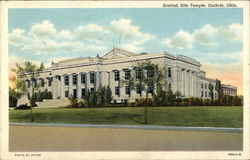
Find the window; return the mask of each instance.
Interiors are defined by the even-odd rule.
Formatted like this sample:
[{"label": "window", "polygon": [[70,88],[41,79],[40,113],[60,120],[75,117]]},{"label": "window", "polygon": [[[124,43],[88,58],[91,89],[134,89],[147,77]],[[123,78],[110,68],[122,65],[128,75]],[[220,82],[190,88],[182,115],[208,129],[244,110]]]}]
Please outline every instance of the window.
[{"label": "window", "polygon": [[73,89],[73,97],[76,98],[77,98],[77,90],[75,89]]},{"label": "window", "polygon": [[203,91],[201,91],[201,97],[205,96],[203,95]]},{"label": "window", "polygon": [[128,80],[130,77],[130,70],[125,70],[125,80]]},{"label": "window", "polygon": [[66,89],[65,93],[65,97],[69,97],[68,94],[69,93]]},{"label": "window", "polygon": [[30,88],[30,81],[28,81],[28,88]]},{"label": "window", "polygon": [[34,87],[37,87],[37,80],[34,80],[33,83],[34,83]]},{"label": "window", "polygon": [[95,91],[94,88],[91,88],[90,91],[91,92],[93,93]]},{"label": "window", "polygon": [[52,78],[49,78],[48,81],[48,86],[51,86],[52,84]]},{"label": "window", "polygon": [[77,83],[77,75],[75,75],[77,74],[73,75],[73,85],[76,85]]},{"label": "window", "polygon": [[141,78],[142,70],[141,69],[137,69],[135,70],[136,74],[136,79],[140,79]]},{"label": "window", "polygon": [[169,84],[168,89],[171,89],[171,84]]},{"label": "window", "polygon": [[207,97],[207,91],[205,91],[205,97]]},{"label": "window", "polygon": [[153,94],[154,86],[149,86],[148,89],[148,93],[149,93]]},{"label": "window", "polygon": [[203,88],[203,83],[201,83],[201,88]]},{"label": "window", "polygon": [[45,82],[44,84],[44,79],[41,79],[41,87],[45,87],[44,86]]},{"label": "window", "polygon": [[154,76],[154,72],[152,68],[150,69],[148,69],[147,72],[147,76],[148,78],[152,78]]},{"label": "window", "polygon": [[85,88],[81,89],[81,93],[82,93],[81,97],[84,98],[85,94],[85,89],[83,89]]},{"label": "window", "polygon": [[128,99],[124,99],[124,103],[127,104],[128,103]]},{"label": "window", "polygon": [[118,96],[120,95],[120,91],[119,87],[115,87],[115,95],[119,95]]},{"label": "window", "polygon": [[141,87],[142,86],[138,85],[136,87],[136,92],[137,94],[141,94]]},{"label": "window", "polygon": [[171,68],[169,66],[168,71],[168,78],[171,78]]},{"label": "window", "polygon": [[85,74],[81,74],[81,84],[85,84]]},{"label": "window", "polygon": [[119,81],[120,77],[120,75],[119,71],[115,71],[114,74],[114,79],[115,81]]},{"label": "window", "polygon": [[69,76],[67,74],[64,79],[64,83],[67,87],[69,84]]},{"label": "window", "polygon": [[214,94],[214,98],[217,98],[217,94],[215,92]]},{"label": "window", "polygon": [[130,95],[130,86],[125,86],[125,93],[126,95]]},{"label": "window", "polygon": [[90,73],[90,83],[95,83],[95,73]]},{"label": "window", "polygon": [[207,84],[205,84],[205,89],[207,89]]}]

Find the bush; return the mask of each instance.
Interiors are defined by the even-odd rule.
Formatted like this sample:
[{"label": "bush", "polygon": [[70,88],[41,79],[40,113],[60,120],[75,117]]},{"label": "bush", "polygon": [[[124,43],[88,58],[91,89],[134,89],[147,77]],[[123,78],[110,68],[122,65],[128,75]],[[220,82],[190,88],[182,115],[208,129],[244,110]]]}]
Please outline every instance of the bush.
[{"label": "bush", "polygon": [[40,89],[37,93],[37,97],[36,101],[41,102],[43,101],[43,92],[40,91]]},{"label": "bush", "polygon": [[135,104],[135,106],[142,107],[143,106],[147,106],[145,105],[149,106],[153,106],[153,104],[152,99],[148,99],[147,102],[145,98],[142,98],[138,100]]},{"label": "bush", "polygon": [[180,103],[184,106],[188,106],[189,104],[189,98],[184,98],[183,100],[182,98],[182,103]]},{"label": "bush", "polygon": [[79,107],[84,108],[85,106],[85,105],[83,101],[79,101],[78,106]]},{"label": "bush", "polygon": [[70,102],[70,106],[73,107],[77,107],[78,106],[78,102],[77,102],[76,98],[74,98],[71,94],[68,98]]},{"label": "bush", "polygon": [[36,96],[35,95],[37,94],[33,94],[31,98],[30,99],[30,103],[31,107],[33,107],[37,106],[36,103]]},{"label": "bush", "polygon": [[134,107],[135,106],[135,102],[129,102],[128,105],[128,107]]}]

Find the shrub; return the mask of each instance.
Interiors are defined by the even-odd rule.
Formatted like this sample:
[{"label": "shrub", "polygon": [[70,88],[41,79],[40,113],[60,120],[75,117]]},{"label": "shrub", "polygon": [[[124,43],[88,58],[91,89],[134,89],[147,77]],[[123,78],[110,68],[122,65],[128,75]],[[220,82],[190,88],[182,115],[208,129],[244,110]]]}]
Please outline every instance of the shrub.
[{"label": "shrub", "polygon": [[37,106],[36,105],[36,96],[35,95],[37,94],[33,94],[31,98],[30,99],[30,103],[31,107]]},{"label": "shrub", "polygon": [[142,98],[138,100],[135,104],[135,106],[141,107],[142,106],[147,106],[145,105],[149,106],[153,106],[152,98],[151,100],[150,97],[147,101],[145,98]]},{"label": "shrub", "polygon": [[189,98],[185,98],[183,99],[182,100],[182,105],[184,106],[188,106],[189,104]]},{"label": "shrub", "polygon": [[128,102],[128,107],[134,107],[135,106],[135,102]]},{"label": "shrub", "polygon": [[83,101],[79,101],[78,106],[79,107],[84,108],[85,106],[85,105]]},{"label": "shrub", "polygon": [[40,89],[37,93],[37,97],[36,101],[41,102],[43,101],[43,92],[40,91]]},{"label": "shrub", "polygon": [[76,98],[74,98],[71,94],[68,98],[70,102],[70,106],[73,107],[77,107],[78,106],[78,102],[77,102]]}]

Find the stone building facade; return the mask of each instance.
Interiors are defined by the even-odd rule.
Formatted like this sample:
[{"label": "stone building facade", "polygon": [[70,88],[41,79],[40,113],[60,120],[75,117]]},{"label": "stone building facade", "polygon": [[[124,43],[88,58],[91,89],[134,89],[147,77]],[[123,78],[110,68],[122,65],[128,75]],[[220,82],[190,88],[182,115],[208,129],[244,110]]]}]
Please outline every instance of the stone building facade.
[{"label": "stone building facade", "polygon": [[[165,69],[165,84],[164,89],[171,87],[173,92],[179,91],[185,97],[195,97],[210,98],[208,86],[210,82],[215,87],[215,80],[206,77],[205,72],[200,70],[201,64],[195,59],[185,56],[163,52],[151,53],[146,53],[136,54],[122,49],[114,48],[114,49],[100,57],[99,56],[93,57],[67,59],[56,63],[52,63],[51,67],[47,68],[39,74],[39,78],[34,81],[27,79],[26,82],[30,91],[35,84],[39,81],[41,82],[41,86],[39,89],[42,91],[46,89],[52,93],[53,99],[64,99],[71,95],[77,98],[82,98],[87,90],[94,92],[100,85],[105,86],[110,86],[113,95],[114,103],[121,103],[127,101],[135,101],[146,96],[144,92],[140,90],[140,86],[136,86],[135,90],[131,90],[129,86],[125,86],[121,84],[121,79],[125,79],[132,75],[138,76],[137,75],[139,71],[132,68],[140,61],[150,60],[153,63],[158,64],[158,66]],[[237,95],[237,88],[232,86],[223,85],[224,88],[230,90],[231,95]],[[217,93],[214,88],[213,95],[214,93],[214,98],[217,98]]]}]

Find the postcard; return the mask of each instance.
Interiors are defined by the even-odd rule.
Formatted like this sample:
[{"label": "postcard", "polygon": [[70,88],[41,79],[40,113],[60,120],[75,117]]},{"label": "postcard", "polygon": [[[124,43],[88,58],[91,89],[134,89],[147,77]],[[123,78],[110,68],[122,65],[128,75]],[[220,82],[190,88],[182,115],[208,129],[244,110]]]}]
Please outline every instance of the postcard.
[{"label": "postcard", "polygon": [[1,3],[1,155],[1,159],[249,159],[249,75],[249,2],[245,1],[114,1],[53,1],[6,1]]}]

